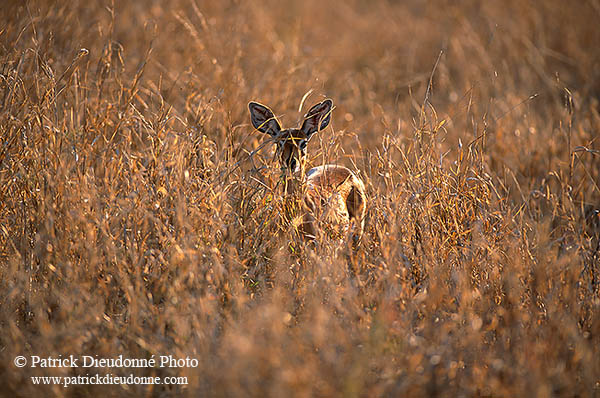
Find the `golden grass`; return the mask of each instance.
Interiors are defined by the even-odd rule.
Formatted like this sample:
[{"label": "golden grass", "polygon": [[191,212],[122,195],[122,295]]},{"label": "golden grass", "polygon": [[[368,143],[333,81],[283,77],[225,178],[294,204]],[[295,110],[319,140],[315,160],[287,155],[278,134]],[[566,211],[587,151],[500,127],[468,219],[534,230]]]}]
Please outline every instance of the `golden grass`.
[{"label": "golden grass", "polygon": [[[0,16],[0,384],[6,396],[176,396],[592,396],[600,394],[600,220],[600,162],[598,136],[600,129],[600,4],[594,0],[567,5],[559,1],[450,2],[390,1],[175,1],[70,2],[4,1]],[[285,198],[270,144],[257,150],[266,138],[251,128],[246,104],[252,99],[271,105],[285,125],[294,125],[309,106],[326,96],[334,100],[333,126],[310,141],[311,164],[336,161],[355,170],[366,184],[369,201],[365,235],[358,251],[327,237],[314,248],[304,245],[293,225],[299,211],[292,198]],[[142,358],[161,355],[198,358],[198,368],[109,369],[112,374],[188,376],[188,386],[33,386],[29,376],[85,374],[89,369],[15,368],[15,355],[60,355]],[[301,98],[311,90],[300,113]]]}]

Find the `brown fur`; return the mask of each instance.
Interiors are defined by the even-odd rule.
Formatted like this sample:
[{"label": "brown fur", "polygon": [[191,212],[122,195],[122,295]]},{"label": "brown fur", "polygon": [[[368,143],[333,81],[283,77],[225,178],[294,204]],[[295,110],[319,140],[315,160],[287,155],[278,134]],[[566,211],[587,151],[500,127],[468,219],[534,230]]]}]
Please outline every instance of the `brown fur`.
[{"label": "brown fur", "polygon": [[[366,207],[366,198],[364,184],[354,173],[345,167],[331,164],[312,168],[302,181],[306,190],[304,201],[306,212],[303,219],[302,232],[305,238],[314,239],[319,231],[316,220],[321,220],[341,231],[351,230],[353,243],[358,243],[362,237]],[[329,122],[332,109],[332,100],[326,100],[315,105],[308,111],[300,128],[282,129],[273,112],[265,106],[252,101],[249,105],[252,123],[257,130],[273,136],[278,146],[278,156],[281,167],[288,172],[297,173],[302,170],[306,160],[306,148],[308,141],[314,133],[325,128]],[[297,183],[291,186],[296,187]]]}]

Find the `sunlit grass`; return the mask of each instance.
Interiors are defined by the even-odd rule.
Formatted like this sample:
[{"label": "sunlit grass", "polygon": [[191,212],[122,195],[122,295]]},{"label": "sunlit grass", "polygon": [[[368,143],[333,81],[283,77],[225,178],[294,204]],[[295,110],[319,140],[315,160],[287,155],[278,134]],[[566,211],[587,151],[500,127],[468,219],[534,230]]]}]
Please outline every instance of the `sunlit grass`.
[{"label": "sunlit grass", "polygon": [[[181,1],[92,2],[7,1],[0,12],[0,385],[9,396],[155,395],[160,396],[595,396],[600,392],[600,255],[599,56],[598,7],[592,2],[569,8],[557,1],[538,2],[334,2]],[[246,104],[253,99],[271,105],[284,126],[294,126],[310,106],[326,97],[334,99],[333,125],[312,138],[308,148],[312,166],[335,161],[352,169],[366,183],[368,200],[366,230],[358,249],[325,233],[314,245],[303,242],[298,232],[299,197],[286,197],[271,143],[251,126]],[[15,368],[16,355],[64,355],[141,358],[163,355],[198,358],[198,368],[109,369],[112,374],[188,376],[188,386],[33,386],[29,376],[85,374],[89,369]]]}]

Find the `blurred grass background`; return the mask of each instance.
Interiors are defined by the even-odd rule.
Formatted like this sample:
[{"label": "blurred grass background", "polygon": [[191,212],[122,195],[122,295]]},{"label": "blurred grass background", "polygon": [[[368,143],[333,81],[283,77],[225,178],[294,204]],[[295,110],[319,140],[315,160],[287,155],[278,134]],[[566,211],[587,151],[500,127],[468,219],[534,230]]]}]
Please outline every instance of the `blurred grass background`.
[{"label": "blurred grass background", "polygon": [[[115,396],[597,396],[600,392],[600,147],[597,139],[600,127],[600,1],[591,0],[568,4],[556,0],[487,2],[473,1],[208,1],[196,0],[107,2],[5,1],[0,10],[0,383],[6,396],[84,396],[100,393]],[[326,97],[334,100],[333,125],[310,141],[311,165],[332,162],[348,166],[364,180],[369,198],[366,231],[358,251],[325,237],[315,251],[304,245],[293,226],[297,211],[283,195],[271,147],[257,150],[265,138],[250,126],[247,104],[252,99],[270,105],[285,126],[295,125],[310,106]],[[61,355],[142,358],[163,355],[198,358],[199,368],[109,369],[105,373],[189,377],[187,386],[33,386],[29,376],[86,374],[90,369],[14,368],[15,355]]]}]

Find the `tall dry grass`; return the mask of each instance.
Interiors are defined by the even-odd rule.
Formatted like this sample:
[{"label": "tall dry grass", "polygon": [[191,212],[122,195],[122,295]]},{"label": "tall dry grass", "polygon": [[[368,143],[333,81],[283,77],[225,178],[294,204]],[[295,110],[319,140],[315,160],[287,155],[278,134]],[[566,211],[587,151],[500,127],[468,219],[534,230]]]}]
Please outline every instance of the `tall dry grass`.
[{"label": "tall dry grass", "polygon": [[[600,162],[598,136],[600,128],[600,2],[591,0],[568,5],[558,1],[342,1],[200,1],[62,2],[5,0],[0,11],[0,385],[5,396],[176,396],[597,396],[600,392]],[[326,96],[334,100],[333,126],[310,141],[311,163],[336,162],[352,168],[366,183],[369,199],[366,231],[358,251],[325,236],[314,249],[302,243],[293,225],[298,213],[293,198],[283,198],[279,172],[261,135],[250,127],[246,104],[253,99],[271,105],[285,125],[295,124],[308,106]],[[189,377],[187,386],[34,386],[30,376],[85,374],[89,369],[15,368],[15,355],[63,355],[142,358],[161,355],[198,358],[198,368],[109,369],[110,373]],[[306,92],[311,92],[302,110],[297,109]]]}]

